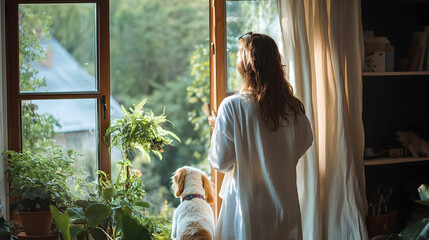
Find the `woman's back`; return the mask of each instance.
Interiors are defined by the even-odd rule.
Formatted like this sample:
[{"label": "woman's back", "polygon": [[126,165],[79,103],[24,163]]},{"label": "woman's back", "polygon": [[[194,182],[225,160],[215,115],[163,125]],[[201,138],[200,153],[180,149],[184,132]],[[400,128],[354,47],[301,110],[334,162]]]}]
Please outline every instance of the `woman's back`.
[{"label": "woman's back", "polygon": [[227,172],[222,189],[224,201],[219,220],[216,237],[218,239],[301,239],[301,223],[296,184],[296,172],[295,168],[298,160],[312,143],[312,135],[310,126],[305,114],[292,115],[287,123],[283,124],[275,131],[269,129],[261,117],[257,103],[251,100],[249,94],[243,93],[226,98],[222,103],[219,109],[218,117],[212,139],[212,144],[209,157],[214,167],[221,171]]}]

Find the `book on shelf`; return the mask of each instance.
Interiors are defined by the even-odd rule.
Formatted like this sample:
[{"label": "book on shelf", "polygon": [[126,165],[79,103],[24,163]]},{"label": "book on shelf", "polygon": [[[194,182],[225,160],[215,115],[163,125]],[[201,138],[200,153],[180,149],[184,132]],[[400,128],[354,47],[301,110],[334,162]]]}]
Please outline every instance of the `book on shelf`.
[{"label": "book on shelf", "polygon": [[[423,63],[425,59],[427,49],[428,37],[429,31],[423,31],[420,38],[419,45],[421,49],[421,52],[419,58],[418,71],[422,71],[423,69]],[[426,66],[426,61],[425,64]]]},{"label": "book on shelf", "polygon": [[425,32],[428,32],[428,35],[426,45],[426,53],[424,59],[423,71],[424,70],[429,71],[429,26],[425,26],[424,29]]},{"label": "book on shelf", "polygon": [[422,33],[423,32],[414,32],[410,46],[408,50],[408,70],[411,71],[417,71],[418,67],[419,60],[421,52],[420,40]]},{"label": "book on shelf", "polygon": [[408,53],[408,71],[418,71],[429,70],[429,59],[428,61],[429,55],[429,26],[426,26],[423,31],[414,32]]}]

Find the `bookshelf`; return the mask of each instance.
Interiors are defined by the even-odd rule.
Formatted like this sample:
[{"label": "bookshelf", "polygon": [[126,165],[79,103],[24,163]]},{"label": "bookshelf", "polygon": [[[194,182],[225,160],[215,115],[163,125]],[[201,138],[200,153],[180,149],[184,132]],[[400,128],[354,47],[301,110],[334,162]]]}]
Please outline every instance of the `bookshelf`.
[{"label": "bookshelf", "polygon": [[[429,142],[429,70],[423,66],[422,71],[409,71],[402,66],[400,59],[408,58],[413,39],[413,32],[423,31],[424,27],[429,25],[429,1],[393,0],[362,0],[362,22],[363,30],[372,30],[375,37],[387,37],[394,49],[394,72],[362,72],[363,102],[362,117],[365,133],[365,147],[375,148],[375,154],[380,153],[392,148],[399,148],[403,146],[396,140],[395,131],[411,131],[417,133],[422,138]],[[429,156],[415,158],[406,153],[404,157],[398,158],[381,157],[377,158],[363,159],[365,169],[366,195],[369,201],[374,198],[379,188],[393,188],[392,204],[395,209],[399,210],[398,231],[402,229],[410,219],[412,211],[415,207],[409,198],[419,198],[417,188],[423,183],[429,183]]]}]

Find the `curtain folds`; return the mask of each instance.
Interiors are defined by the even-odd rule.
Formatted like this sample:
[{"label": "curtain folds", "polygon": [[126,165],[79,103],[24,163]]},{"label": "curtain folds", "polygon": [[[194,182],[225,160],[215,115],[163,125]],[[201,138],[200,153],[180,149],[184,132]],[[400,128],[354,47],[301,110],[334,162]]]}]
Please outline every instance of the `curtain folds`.
[{"label": "curtain folds", "polygon": [[293,83],[296,95],[303,101],[314,132],[314,143],[297,166],[298,189],[300,200],[304,239],[368,239],[365,224],[367,209],[365,194],[364,169],[363,163],[364,135],[362,119],[362,87],[361,76],[363,60],[363,37],[361,23],[360,0],[343,1],[339,0],[278,0],[278,5],[282,36],[282,53],[287,67],[289,80]]}]

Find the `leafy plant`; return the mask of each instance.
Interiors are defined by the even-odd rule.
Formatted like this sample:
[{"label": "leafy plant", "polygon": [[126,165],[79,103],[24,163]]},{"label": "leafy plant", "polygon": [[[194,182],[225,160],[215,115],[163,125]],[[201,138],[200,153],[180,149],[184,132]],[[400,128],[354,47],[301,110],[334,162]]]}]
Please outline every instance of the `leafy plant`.
[{"label": "leafy plant", "polygon": [[113,183],[107,178],[107,174],[102,171],[98,172],[100,176],[98,188],[99,192],[99,198],[95,200],[89,200],[85,201],[81,200],[77,201],[70,207],[66,209],[64,213],[60,213],[54,206],[51,206],[51,211],[57,224],[65,239],[85,236],[88,240],[88,235],[95,239],[145,239],[152,239],[166,230],[166,228],[155,220],[145,215],[145,209],[149,207],[149,204],[143,200],[144,193],[143,189],[143,184],[137,171],[135,171],[127,178],[126,167],[133,167],[128,160],[121,161],[121,170],[115,183]]},{"label": "leafy plant", "polygon": [[13,151],[6,151],[2,153],[9,156],[6,171],[9,175],[9,180],[11,184],[10,189],[11,189],[10,196],[20,198],[20,199],[13,202],[10,207],[12,212],[16,213],[21,209],[28,211],[35,211],[37,206],[44,210],[49,210],[49,205],[62,206],[67,206],[75,199],[70,189],[69,184],[70,179],[76,174],[73,164],[78,154],[71,150],[65,150],[58,146],[50,143],[44,153],[24,151],[22,153]]},{"label": "leafy plant", "polygon": [[0,239],[9,240],[14,240],[18,239],[12,232],[11,230],[10,223],[7,221],[6,220],[2,214],[3,208],[0,199]]},{"label": "leafy plant", "polygon": [[8,222],[4,219],[4,217],[0,215],[0,239],[8,240],[12,240],[19,239],[16,236],[12,235]]},{"label": "leafy plant", "polygon": [[161,124],[168,121],[164,113],[157,117],[151,112],[145,114],[143,107],[146,102],[146,98],[128,112],[122,105],[124,116],[113,123],[106,131],[105,140],[110,137],[110,148],[115,147],[121,151],[123,160],[118,163],[121,167],[117,178],[115,182],[110,181],[108,175],[102,171],[97,172],[100,176],[98,184],[98,199],[75,202],[73,206],[66,209],[62,214],[52,205],[51,210],[61,232],[66,240],[72,238],[85,236],[87,240],[90,235],[94,239],[141,239],[152,239],[158,234],[163,232],[166,228],[159,224],[153,219],[147,216],[144,211],[150,205],[143,200],[144,192],[140,172],[129,170],[133,167],[130,161],[130,152],[137,149],[148,158],[151,151],[161,159],[164,145],[172,145],[169,136],[181,141],[175,134],[162,128]]},{"label": "leafy plant", "polygon": [[180,142],[180,139],[175,134],[170,131],[163,129],[161,125],[162,123],[169,122],[166,118],[165,111],[160,116],[155,116],[153,112],[145,112],[143,108],[147,101],[145,98],[138,104],[134,106],[134,109],[130,107],[130,112],[127,111],[124,106],[121,106],[124,116],[121,118],[113,122],[111,126],[106,131],[105,136],[105,140],[110,137],[110,145],[119,149],[121,152],[123,159],[129,159],[130,152],[137,149],[146,157],[150,160],[150,151],[161,159],[164,145],[172,145],[172,139],[168,137],[170,136]]}]

